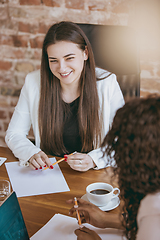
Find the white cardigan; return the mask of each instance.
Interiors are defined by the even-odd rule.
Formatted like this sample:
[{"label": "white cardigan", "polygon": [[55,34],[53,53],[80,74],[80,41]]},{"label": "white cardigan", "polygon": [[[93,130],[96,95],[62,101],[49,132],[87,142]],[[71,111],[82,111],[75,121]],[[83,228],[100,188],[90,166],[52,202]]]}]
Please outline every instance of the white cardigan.
[{"label": "white cardigan", "polygon": [[[28,166],[28,160],[35,154],[41,151],[40,146],[40,141],[38,121],[38,112],[40,92],[40,71],[38,70],[28,74],[26,77],[24,86],[22,88],[20,96],[16,107],[7,130],[5,139],[6,143],[13,153],[20,161],[21,166]],[[124,105],[124,101],[123,96],[115,76],[113,73],[112,75],[107,78],[103,80],[97,81],[97,86],[99,98],[100,106],[100,115],[103,120],[103,128],[102,133],[103,139],[110,128],[113,118],[117,109]],[[88,153],[90,155],[97,166],[97,169],[104,168],[106,165],[107,161],[106,157],[101,159],[102,153],[100,148],[92,151]],[[27,137],[28,133],[32,124],[35,140],[35,146]],[[99,69],[101,68],[96,68],[96,77],[102,77],[108,75],[105,70]]]}]

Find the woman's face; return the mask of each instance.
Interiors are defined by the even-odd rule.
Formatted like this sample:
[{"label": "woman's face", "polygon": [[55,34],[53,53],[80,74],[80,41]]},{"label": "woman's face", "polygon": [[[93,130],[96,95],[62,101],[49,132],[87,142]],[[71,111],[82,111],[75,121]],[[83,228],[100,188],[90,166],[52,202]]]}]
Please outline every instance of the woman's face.
[{"label": "woman's face", "polygon": [[75,85],[76,83],[78,87],[78,85],[82,70],[84,65],[84,61],[88,59],[88,54],[87,50],[83,51],[78,47],[78,45],[71,42],[64,41],[60,41],[56,43],[51,45],[47,48],[48,59],[49,61],[49,66],[51,71],[60,81],[62,87],[66,85],[70,86],[74,84]]}]

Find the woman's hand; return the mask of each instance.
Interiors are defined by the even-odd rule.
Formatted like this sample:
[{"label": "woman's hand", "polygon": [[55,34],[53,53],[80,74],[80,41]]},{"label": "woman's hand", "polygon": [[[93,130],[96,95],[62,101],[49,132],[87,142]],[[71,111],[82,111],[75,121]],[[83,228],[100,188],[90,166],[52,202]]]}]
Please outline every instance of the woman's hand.
[{"label": "woman's hand", "polygon": [[66,157],[67,162],[72,169],[79,171],[86,171],[90,169],[95,167],[96,166],[92,159],[88,154],[80,153],[76,153],[72,155],[65,155]]},{"label": "woman's hand", "polygon": [[[78,208],[71,207],[69,214],[71,215],[77,210],[78,210],[81,218],[81,222],[84,223],[88,223],[96,227],[102,228],[109,227],[106,225],[107,213],[99,209],[98,207],[91,203],[82,199],[78,198],[77,200],[78,204]],[[74,205],[74,201],[75,200],[71,199],[65,202],[72,204]]]},{"label": "woman's hand", "polygon": [[46,165],[49,167],[53,168],[54,167],[50,164],[52,164],[47,155],[42,151],[38,152],[37,154],[35,154],[28,160],[29,164],[30,167],[35,170],[42,169],[42,167],[46,167]]},{"label": "woman's hand", "polygon": [[101,240],[101,239],[97,234],[97,233],[92,230],[89,229],[85,227],[75,230],[75,234],[77,235],[77,240]]}]

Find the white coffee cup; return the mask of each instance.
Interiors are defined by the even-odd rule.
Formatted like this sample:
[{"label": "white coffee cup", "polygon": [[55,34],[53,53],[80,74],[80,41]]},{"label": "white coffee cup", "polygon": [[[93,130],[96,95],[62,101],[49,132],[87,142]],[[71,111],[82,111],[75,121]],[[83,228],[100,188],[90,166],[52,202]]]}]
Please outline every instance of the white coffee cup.
[{"label": "white coffee cup", "polygon": [[[97,206],[104,206],[114,198],[118,196],[120,193],[120,192],[119,188],[113,188],[113,186],[109,184],[102,182],[96,182],[91,184],[86,187],[86,192],[87,198],[89,201]],[[118,191],[118,193],[114,194],[115,191]]]}]

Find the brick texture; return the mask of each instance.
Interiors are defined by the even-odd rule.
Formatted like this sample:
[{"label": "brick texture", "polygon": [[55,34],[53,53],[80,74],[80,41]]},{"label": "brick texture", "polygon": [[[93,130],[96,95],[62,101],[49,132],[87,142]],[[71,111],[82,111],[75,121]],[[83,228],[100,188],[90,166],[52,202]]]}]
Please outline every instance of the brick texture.
[{"label": "brick texture", "polygon": [[44,0],[42,1],[44,5],[54,7],[60,7],[60,1],[46,0]]},{"label": "brick texture", "polygon": [[40,5],[41,4],[41,0],[20,0],[20,5]]},{"label": "brick texture", "polygon": [[28,45],[29,37],[26,35],[13,35],[12,37],[13,41],[13,45],[16,47],[27,47]]},{"label": "brick texture", "polygon": [[106,13],[108,9],[110,12],[111,6],[111,1],[96,0],[95,1],[89,0],[88,3],[88,7],[89,11],[106,11]]},{"label": "brick texture", "polygon": [[47,0],[0,0],[0,145],[5,146],[4,140],[5,132],[18,100],[19,95],[27,73],[40,68],[41,54],[41,49],[44,37],[49,27],[54,23],[58,21],[64,20],[82,23],[91,23],[103,25],[127,25],[133,27],[137,33],[137,41],[139,46],[141,75],[141,95],[142,97],[155,92],[160,94],[160,30],[159,26],[160,18],[160,0],[141,0],[137,1],[129,0]]},{"label": "brick texture", "polygon": [[30,42],[31,48],[42,48],[43,40],[44,40],[44,36],[37,36],[33,39],[30,39]]},{"label": "brick texture", "polygon": [[65,0],[66,9],[67,8],[78,9],[82,9],[83,11],[84,7],[84,0]]},{"label": "brick texture", "polygon": [[12,63],[10,62],[4,61],[0,61],[0,70],[8,70],[12,67]]}]

